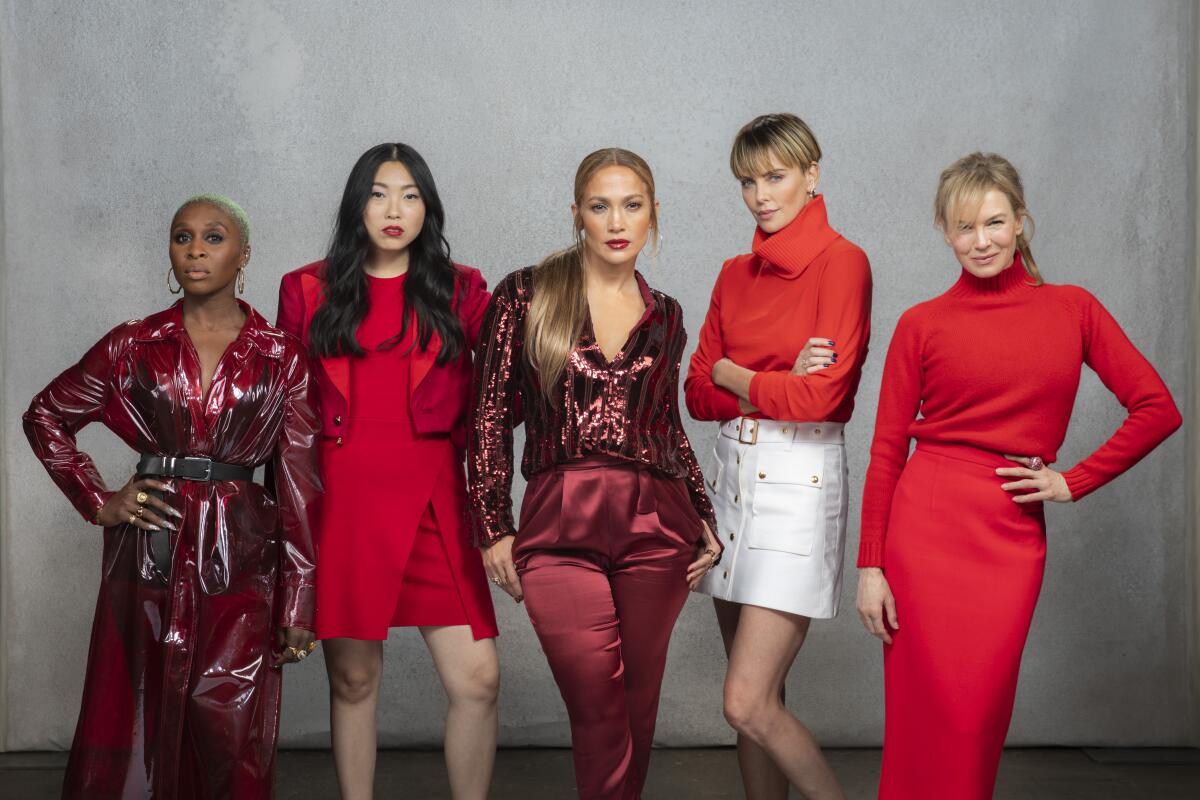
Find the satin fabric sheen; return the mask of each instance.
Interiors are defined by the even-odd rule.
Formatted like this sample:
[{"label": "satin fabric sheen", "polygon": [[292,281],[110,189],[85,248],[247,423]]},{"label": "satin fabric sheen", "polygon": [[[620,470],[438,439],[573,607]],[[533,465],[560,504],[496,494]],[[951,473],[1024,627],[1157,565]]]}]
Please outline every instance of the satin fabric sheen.
[{"label": "satin fabric sheen", "polygon": [[183,516],[171,537],[173,557],[169,579],[156,572],[142,530],[123,524],[105,530],[101,575],[80,715],[63,786],[64,798],[265,798],[271,795],[282,673],[270,665],[277,626],[311,628],[314,602],[313,527],[320,492],[315,447],[319,426],[306,358],[297,341],[271,327],[248,305],[246,325],[219,361],[206,398],[201,391],[200,366],[177,304],[163,312],[118,326],[35,397],[24,417],[26,433],[37,457],[83,517],[90,520],[109,495],[91,459],[76,447],[75,432],[99,420],[138,453],[203,457],[251,468],[269,462],[274,490],[249,482],[171,480],[176,490],[166,498]]},{"label": "satin fabric sheen", "polygon": [[525,605],[569,713],[578,796],[583,800],[632,800],[640,796],[648,768],[670,635],[688,592],[686,573],[702,528],[685,482],[609,456],[601,455],[562,464],[535,477],[528,486],[522,506],[520,530],[513,550],[525,594]]}]

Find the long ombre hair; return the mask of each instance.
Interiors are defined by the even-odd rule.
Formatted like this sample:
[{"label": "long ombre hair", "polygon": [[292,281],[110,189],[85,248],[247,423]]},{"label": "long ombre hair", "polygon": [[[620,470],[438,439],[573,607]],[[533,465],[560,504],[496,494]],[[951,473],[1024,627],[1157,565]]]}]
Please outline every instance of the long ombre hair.
[{"label": "long ombre hair", "polygon": [[934,202],[934,222],[947,234],[952,218],[958,218],[962,209],[970,207],[978,208],[988,190],[998,190],[1007,197],[1017,218],[1025,218],[1025,228],[1016,240],[1025,270],[1034,279],[1034,285],[1041,285],[1044,281],[1033,258],[1030,246],[1033,230],[1033,220],[1025,204],[1023,184],[1017,170],[1006,158],[994,153],[974,152],[958,160],[941,173]]},{"label": "long ombre hair", "polygon": [[555,389],[565,370],[567,362],[581,335],[586,317],[587,307],[583,270],[583,222],[579,212],[589,181],[602,169],[612,166],[627,167],[644,183],[649,197],[651,242],[656,239],[658,228],[654,178],[648,164],[637,154],[623,148],[605,148],[591,153],[582,160],[577,170],[574,183],[575,212],[573,222],[575,241],[571,247],[551,254],[533,269],[534,292],[525,324],[525,350],[529,363],[537,373],[543,393],[552,402],[556,401]]}]

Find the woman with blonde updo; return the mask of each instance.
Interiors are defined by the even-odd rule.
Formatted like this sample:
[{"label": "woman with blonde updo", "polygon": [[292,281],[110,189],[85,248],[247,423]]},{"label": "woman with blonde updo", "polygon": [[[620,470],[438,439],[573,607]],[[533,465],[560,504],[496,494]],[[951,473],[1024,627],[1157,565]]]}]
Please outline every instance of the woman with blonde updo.
[{"label": "woman with blonde updo", "polygon": [[[1046,547],[1043,502],[1078,501],[1136,464],[1181,424],[1180,415],[1163,381],[1096,298],[1077,286],[1044,284],[1029,247],[1030,219],[1019,174],[1007,160],[995,154],[972,153],[942,172],[935,200],[935,220],[962,269],[956,283],[942,295],[909,309],[899,320],[886,359],[863,503],[857,608],[867,629],[884,642],[886,724],[880,798],[990,799],[1011,716],[1021,656],[1043,578]],[[1090,456],[1064,472],[1051,468],[1068,429],[1083,363],[1092,368],[1129,413],[1120,428]],[[1039,344],[1037,370],[1011,355],[1014,334],[1035,329]]]}]

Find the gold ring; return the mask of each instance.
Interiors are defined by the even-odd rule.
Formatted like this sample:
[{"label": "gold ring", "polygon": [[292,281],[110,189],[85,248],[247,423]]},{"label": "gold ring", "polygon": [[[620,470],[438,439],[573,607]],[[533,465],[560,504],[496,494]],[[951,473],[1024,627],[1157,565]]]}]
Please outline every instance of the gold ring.
[{"label": "gold ring", "polygon": [[142,518],[146,510],[144,506],[139,505],[135,515],[139,518]]},{"label": "gold ring", "polygon": [[149,498],[149,496],[146,492],[142,491],[137,494],[135,499],[136,499],[137,504],[142,505],[146,504]]},{"label": "gold ring", "polygon": [[287,650],[289,651],[294,659],[298,661],[305,657],[307,653],[299,648],[292,646],[288,646]]},{"label": "gold ring", "polygon": [[307,645],[306,649],[306,653],[310,653],[314,651],[317,647],[317,642],[314,640]]},{"label": "gold ring", "polygon": [[136,514],[131,514],[128,520],[129,524],[133,524],[137,519],[138,518]]}]

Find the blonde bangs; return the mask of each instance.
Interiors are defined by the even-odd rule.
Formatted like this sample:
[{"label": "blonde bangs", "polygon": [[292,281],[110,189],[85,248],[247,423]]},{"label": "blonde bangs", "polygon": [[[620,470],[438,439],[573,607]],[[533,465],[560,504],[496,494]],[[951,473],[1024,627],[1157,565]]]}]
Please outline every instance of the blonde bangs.
[{"label": "blonde bangs", "polygon": [[777,164],[786,167],[794,167],[805,170],[821,159],[821,150],[812,132],[802,120],[791,114],[772,114],[758,117],[745,125],[736,136],[730,153],[730,168],[735,177],[742,179],[765,173]]},{"label": "blonde bangs", "polygon": [[962,175],[945,182],[942,191],[945,197],[939,197],[935,209],[935,221],[945,231],[949,231],[960,222],[974,219],[983,203],[986,193],[995,187],[977,175]]}]

